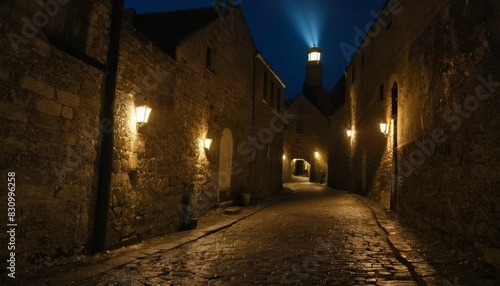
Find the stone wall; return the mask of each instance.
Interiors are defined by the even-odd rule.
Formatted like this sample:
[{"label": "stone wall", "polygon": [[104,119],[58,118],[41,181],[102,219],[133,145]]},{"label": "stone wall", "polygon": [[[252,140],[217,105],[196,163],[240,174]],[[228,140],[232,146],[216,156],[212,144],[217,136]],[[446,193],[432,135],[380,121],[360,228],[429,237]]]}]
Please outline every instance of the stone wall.
[{"label": "stone wall", "polygon": [[[354,176],[351,176],[353,166],[352,166],[350,158],[352,150],[350,144],[351,139],[347,137],[347,132],[350,128],[350,110],[347,104],[345,104],[335,111],[330,120],[329,145],[329,153],[328,164],[329,168],[328,185],[339,190],[348,190],[350,191],[358,189],[355,184],[360,181],[355,180]],[[344,96],[336,94],[333,96]]]},{"label": "stone wall", "polygon": [[287,116],[284,110],[284,84],[259,54],[255,59],[254,110],[252,114],[252,136],[238,145],[237,151],[247,155],[248,156],[246,160],[251,162],[251,183],[254,187],[251,195],[256,198],[260,198],[269,194],[281,188],[282,184],[282,178],[281,174],[283,159],[282,161],[283,149],[283,133],[287,120]]},{"label": "stone wall", "polygon": [[[282,135],[278,133],[266,133],[272,118],[276,117],[270,104],[264,107],[254,97],[263,96],[254,90],[261,90],[254,81],[254,76],[267,72],[270,79],[278,82],[267,65],[257,69],[260,61],[240,10],[236,8],[226,16],[216,20],[176,47],[175,58],[169,56],[130,26],[125,27],[122,40],[116,110],[115,148],[108,237],[108,244],[113,248],[177,230],[187,215],[182,210],[182,199],[185,192],[191,190],[196,215],[203,215],[223,200],[232,199],[239,202],[242,193],[249,193],[252,198],[260,198],[281,189],[279,158],[282,153]],[[232,174],[230,174],[231,188],[229,196],[220,192],[219,180],[228,179],[220,170],[221,137],[225,128],[231,131],[233,143]],[[133,109],[138,105],[146,104],[153,109],[148,123],[136,129]],[[213,67],[206,67],[206,48],[212,49],[215,55]],[[209,150],[205,150],[202,143],[206,137],[213,140]],[[272,103],[273,108],[284,99],[276,96]]]},{"label": "stone wall", "polygon": [[[499,141],[498,100],[497,94],[499,41],[498,26],[500,4],[487,0],[473,3],[466,1],[451,1],[416,3],[409,1],[390,1],[357,52],[347,69],[346,104],[331,119],[331,136],[352,127],[355,135],[349,139],[345,136],[331,137],[345,140],[333,148],[331,160],[349,164],[349,170],[333,174],[331,184],[346,186],[351,191],[366,194],[386,207],[391,207],[423,228],[466,243],[473,243],[487,261],[498,266],[500,254],[498,241],[500,226],[495,218],[499,216],[498,205],[500,198],[497,191],[499,181],[497,147]],[[389,135],[382,134],[379,129],[379,122],[390,123]],[[383,27],[389,10],[393,11],[391,26]],[[393,115],[393,96],[397,91],[397,115]],[[397,148],[397,160],[392,159],[394,142]],[[341,175],[348,175],[350,183],[340,179],[334,180]],[[340,154],[349,149],[348,156]]]},{"label": "stone wall", "polygon": [[[93,213],[95,209],[96,153],[99,137],[99,112],[104,76],[103,72],[71,56],[65,51],[50,42],[48,36],[56,39],[63,34],[64,24],[57,29],[51,22],[66,17],[66,11],[73,8],[72,3],[49,1],[52,6],[42,7],[31,1],[2,1],[0,16],[0,48],[0,123],[2,127],[2,142],[0,150],[0,171],[5,177],[8,172],[16,172],[16,222],[18,226],[16,233],[16,256],[18,272],[29,271],[26,262],[37,265],[52,257],[65,256],[85,252],[93,226]],[[97,30],[105,30],[110,21],[106,15],[110,7],[107,3],[88,2],[87,9],[95,15],[89,23]],[[66,45],[95,57],[96,62],[106,58],[106,44],[88,46],[62,40]],[[83,43],[97,35],[91,32],[73,29],[71,36]],[[7,222],[6,204],[1,203],[1,220]],[[6,202],[6,192],[1,192],[0,201]],[[1,257],[6,257],[6,247],[0,250]],[[0,235],[3,246],[6,238],[5,232]],[[47,16],[47,23],[39,21]],[[1,261],[4,270],[5,258]],[[39,19],[33,15],[43,15]],[[48,31],[41,31],[44,26]]]},{"label": "stone wall", "polygon": [[[312,166],[309,175],[311,182],[320,182],[322,174],[327,174],[328,170],[328,118],[322,114],[320,110],[313,105],[304,95],[300,95],[289,107],[286,111],[290,118],[288,126],[284,134],[284,152],[285,156],[284,163],[284,181],[290,181],[292,175],[294,171],[295,159],[301,159],[306,161]],[[303,128],[302,132],[297,133],[297,122],[302,121]]]},{"label": "stone wall", "polygon": [[[165,53],[127,23],[123,23],[120,48],[116,98],[113,106],[115,117],[112,123],[100,119],[105,80],[111,9],[110,1],[69,2],[59,0],[57,13],[49,14],[45,27],[14,48],[6,34],[14,31],[21,36],[25,19],[44,9],[33,2],[2,1],[0,12],[0,47],[0,122],[3,126],[0,168],[1,173],[16,172],[16,221],[18,225],[16,252],[25,272],[31,269],[26,263],[44,263],[58,257],[87,253],[94,237],[98,156],[97,152],[103,134],[112,127],[114,131],[111,186],[108,210],[106,240],[109,249],[178,230],[187,214],[182,196],[191,191],[191,214],[202,215],[216,206],[219,200],[219,180],[226,179],[219,171],[222,133],[230,130],[233,140],[229,199],[239,199],[241,193],[250,193],[259,198],[281,189],[282,133],[276,132],[267,150],[249,161],[249,154],[237,150],[238,146],[256,136],[277,116],[272,110],[283,106],[283,84],[258,55],[240,9],[236,8],[197,32],[179,45],[173,58]],[[256,106],[255,96],[263,96],[256,91],[255,76],[266,72],[274,82],[277,96],[268,106]],[[136,123],[135,107],[145,104],[153,108],[148,123],[139,127]],[[206,58],[207,46],[215,51],[214,67],[206,68]],[[206,137],[214,140],[207,151],[202,144]],[[1,218],[7,222],[6,204],[2,204]],[[7,199],[4,192],[0,198],[4,203]],[[4,247],[0,254],[7,258]],[[67,11],[79,11],[78,16]]]}]

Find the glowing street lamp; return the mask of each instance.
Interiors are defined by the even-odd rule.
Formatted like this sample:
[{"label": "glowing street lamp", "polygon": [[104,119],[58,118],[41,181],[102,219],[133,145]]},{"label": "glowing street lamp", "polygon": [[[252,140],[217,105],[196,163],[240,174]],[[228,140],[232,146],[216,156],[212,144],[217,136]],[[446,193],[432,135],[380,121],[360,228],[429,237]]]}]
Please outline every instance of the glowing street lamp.
[{"label": "glowing street lamp", "polygon": [[351,130],[347,130],[347,135],[350,139],[352,137],[353,133],[353,131]]},{"label": "glowing street lamp", "polygon": [[380,131],[385,135],[389,134],[388,133],[388,124],[383,122],[381,123],[380,124]]},{"label": "glowing street lamp", "polygon": [[137,126],[141,126],[148,122],[149,116],[152,109],[148,106],[146,105],[142,105],[144,106],[137,106],[136,109],[136,123],[139,125]]},{"label": "glowing street lamp", "polygon": [[208,138],[207,137],[204,141],[204,149],[208,151],[210,148],[212,141],[212,139]]}]

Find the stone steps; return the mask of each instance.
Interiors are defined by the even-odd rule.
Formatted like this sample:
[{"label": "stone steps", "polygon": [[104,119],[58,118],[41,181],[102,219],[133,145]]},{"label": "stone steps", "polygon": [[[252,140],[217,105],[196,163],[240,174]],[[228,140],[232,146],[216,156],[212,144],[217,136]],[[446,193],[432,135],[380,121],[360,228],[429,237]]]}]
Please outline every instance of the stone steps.
[{"label": "stone steps", "polygon": [[236,206],[232,206],[227,208],[226,208],[224,213],[230,215],[235,215],[240,213],[243,208],[243,207]]},{"label": "stone steps", "polygon": [[227,201],[219,202],[218,207],[221,208],[227,208],[233,205],[233,200],[231,200]]}]

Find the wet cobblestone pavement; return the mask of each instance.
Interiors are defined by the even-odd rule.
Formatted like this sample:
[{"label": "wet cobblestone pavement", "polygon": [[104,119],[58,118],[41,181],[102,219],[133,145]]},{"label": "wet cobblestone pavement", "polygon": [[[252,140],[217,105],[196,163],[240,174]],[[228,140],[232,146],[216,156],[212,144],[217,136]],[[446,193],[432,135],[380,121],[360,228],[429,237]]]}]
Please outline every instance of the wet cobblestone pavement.
[{"label": "wet cobblestone pavement", "polygon": [[386,240],[386,233],[378,226],[371,210],[356,198],[321,186],[310,184],[294,185],[297,192],[288,200],[271,206],[228,228],[190,243],[168,251],[153,253],[141,259],[109,271],[104,275],[86,281],[79,285],[272,285],[279,284],[302,285],[361,285],[366,284],[389,285],[417,285],[407,267],[399,262]]},{"label": "wet cobblestone pavement", "polygon": [[[406,226],[402,226],[393,215],[382,210],[379,206],[363,197],[334,190],[317,184],[305,183],[296,183],[286,185],[294,189],[294,195],[289,190],[279,193],[260,204],[243,208],[237,215],[223,215],[220,209],[200,220],[198,229],[175,233],[147,241],[140,244],[47,269],[31,275],[29,281],[17,280],[15,285],[212,285],[428,285],[451,286],[474,285],[497,285],[498,272],[488,267],[467,268],[471,263],[470,256],[450,257],[447,245],[439,244]],[[453,252],[460,252],[460,248],[452,248]]]}]

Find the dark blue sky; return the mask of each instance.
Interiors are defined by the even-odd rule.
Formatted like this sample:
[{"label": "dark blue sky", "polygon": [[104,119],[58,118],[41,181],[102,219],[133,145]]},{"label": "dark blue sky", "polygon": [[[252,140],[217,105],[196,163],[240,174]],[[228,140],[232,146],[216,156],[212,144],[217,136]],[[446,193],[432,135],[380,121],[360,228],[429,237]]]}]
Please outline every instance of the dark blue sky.
[{"label": "dark blue sky", "polygon": [[[348,62],[345,54],[339,46],[342,42],[355,47],[356,26],[364,31],[366,26],[375,19],[372,14],[380,11],[387,0],[353,0],[349,1],[339,0],[234,0],[235,3],[241,3],[244,14],[259,51],[286,84],[285,99],[294,99],[301,91],[305,75],[305,65],[307,61],[307,52],[314,42],[322,51],[322,60],[324,67],[324,87],[331,90],[340,77]],[[214,0],[125,0],[125,8],[135,8],[138,13],[147,13],[207,7],[213,7]]]}]

